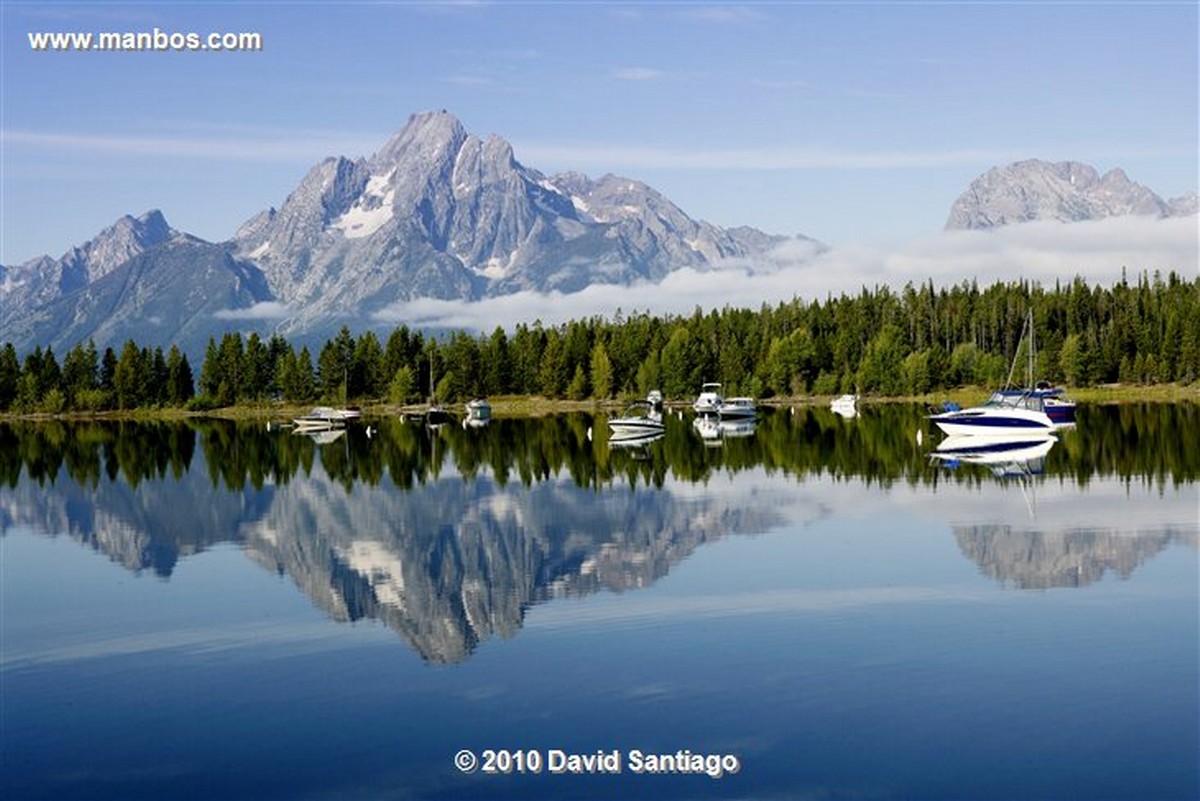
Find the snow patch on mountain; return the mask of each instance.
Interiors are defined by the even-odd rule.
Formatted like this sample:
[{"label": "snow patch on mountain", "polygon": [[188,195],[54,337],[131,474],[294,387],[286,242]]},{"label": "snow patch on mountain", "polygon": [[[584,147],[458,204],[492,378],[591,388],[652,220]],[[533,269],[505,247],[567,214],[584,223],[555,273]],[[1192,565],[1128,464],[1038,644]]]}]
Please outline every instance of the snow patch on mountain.
[{"label": "snow patch on mountain", "polygon": [[337,218],[330,224],[331,228],[342,231],[347,238],[356,239],[367,237],[373,234],[394,218],[395,189],[389,185],[393,174],[373,176],[369,179],[360,197],[354,201],[349,210]]}]

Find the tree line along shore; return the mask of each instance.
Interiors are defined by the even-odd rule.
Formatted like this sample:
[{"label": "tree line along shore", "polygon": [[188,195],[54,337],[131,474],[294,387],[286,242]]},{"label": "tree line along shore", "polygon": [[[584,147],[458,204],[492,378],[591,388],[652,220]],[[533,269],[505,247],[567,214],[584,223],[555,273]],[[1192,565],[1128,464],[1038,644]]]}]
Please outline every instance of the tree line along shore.
[{"label": "tree line along shore", "polygon": [[[0,413],[24,415],[153,411],[207,413],[220,409],[324,403],[398,407],[428,399],[450,404],[475,397],[508,397],[512,407],[566,405],[641,396],[657,388],[669,399],[692,398],[705,381],[720,381],[729,395],[749,395],[767,402],[854,392],[883,398],[920,397],[966,388],[1004,385],[1015,363],[1025,364],[1029,339],[1021,337],[1029,310],[1033,314],[1035,378],[1066,386],[1086,397],[1105,397],[1111,385],[1171,385],[1188,397],[1200,378],[1200,277],[1188,280],[1173,272],[1123,280],[1111,287],[1091,286],[1081,279],[1049,288],[1021,280],[980,288],[974,281],[936,290],[931,282],[897,291],[884,287],[812,301],[798,299],[753,309],[731,308],[681,315],[618,312],[555,325],[527,324],[477,335],[461,331],[435,336],[398,326],[382,341],[372,330],[354,336],[347,326],[314,351],[281,338],[229,332],[209,340],[198,372],[181,349],[142,346],[132,341],[99,351],[91,341],[76,344],[60,358],[47,346],[20,356],[10,342],[0,349]],[[1026,383],[1023,367],[1011,376],[1015,384]]]}]

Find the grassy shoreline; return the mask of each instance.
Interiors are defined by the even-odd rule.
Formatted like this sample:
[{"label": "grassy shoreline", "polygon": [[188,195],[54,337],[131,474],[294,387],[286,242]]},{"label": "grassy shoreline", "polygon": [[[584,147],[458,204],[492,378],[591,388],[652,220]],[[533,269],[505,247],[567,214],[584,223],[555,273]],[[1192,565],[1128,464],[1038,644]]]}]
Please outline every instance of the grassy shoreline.
[{"label": "grassy shoreline", "polygon": [[[141,409],[120,411],[48,413],[0,413],[0,420],[93,420],[158,422],[209,418],[235,420],[288,420],[310,411],[311,405],[258,403],[239,405],[204,411],[192,411],[180,408]],[[1130,385],[1108,385],[1068,390],[1067,395],[1078,402],[1090,404],[1115,404],[1144,402],[1167,403],[1200,403],[1200,385],[1161,384],[1144,386]],[[503,396],[489,398],[495,417],[534,417],[560,413],[608,411],[623,408],[631,399],[587,400],[550,399],[538,396]],[[864,405],[891,403],[921,403],[932,406],[949,400],[964,405],[973,405],[984,400],[991,393],[987,387],[961,387],[956,389],[916,396],[862,396],[859,401]],[[374,418],[395,416],[408,412],[419,412],[427,408],[425,404],[396,405],[377,403],[362,405],[363,416]],[[795,396],[761,399],[760,406],[775,407],[827,405],[832,396]],[[670,408],[690,408],[690,399],[666,401]],[[462,404],[449,404],[451,412],[462,413]]]}]

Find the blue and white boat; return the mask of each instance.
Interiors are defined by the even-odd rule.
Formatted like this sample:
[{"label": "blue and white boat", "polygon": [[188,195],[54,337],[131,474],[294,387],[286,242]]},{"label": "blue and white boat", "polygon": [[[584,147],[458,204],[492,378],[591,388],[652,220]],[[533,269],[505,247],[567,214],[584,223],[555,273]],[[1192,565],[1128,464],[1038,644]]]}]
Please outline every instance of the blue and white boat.
[{"label": "blue and white boat", "polygon": [[1054,432],[1055,424],[1045,412],[1041,399],[1032,396],[1027,391],[1018,395],[1007,395],[996,392],[984,405],[962,409],[952,409],[929,417],[945,434],[952,436],[985,436],[1048,435]]},{"label": "blue and white boat", "polygon": [[1006,397],[1021,398],[1027,393],[1030,398],[1040,401],[1043,410],[1056,425],[1070,425],[1075,423],[1075,415],[1076,405],[1074,401],[1066,397],[1062,388],[1055,387],[1044,381],[1040,381],[1031,389],[1000,389],[994,394]]},{"label": "blue and white boat", "polygon": [[1029,311],[1021,342],[1028,340],[1026,374],[1026,387],[1017,387],[1013,385],[1012,378],[1017,366],[1015,357],[1009,373],[1009,379],[1004,388],[997,390],[988,402],[1006,403],[1017,405],[1043,412],[1057,425],[1071,425],[1075,423],[1075,402],[1066,397],[1062,389],[1054,387],[1047,381],[1034,381],[1036,358],[1036,346],[1032,312]]},{"label": "blue and white boat", "polygon": [[1075,417],[1075,403],[1064,396],[1061,391],[1042,381],[1033,386],[1032,379],[1036,359],[1032,312],[1029,312],[1022,341],[1028,336],[1027,361],[1027,388],[1015,388],[1012,384],[1012,375],[1017,365],[1016,358],[1010,370],[1009,379],[1004,388],[998,390],[982,405],[965,409],[950,408],[930,417],[945,433],[952,436],[969,435],[1005,436],[1052,433],[1058,425],[1073,425]]}]

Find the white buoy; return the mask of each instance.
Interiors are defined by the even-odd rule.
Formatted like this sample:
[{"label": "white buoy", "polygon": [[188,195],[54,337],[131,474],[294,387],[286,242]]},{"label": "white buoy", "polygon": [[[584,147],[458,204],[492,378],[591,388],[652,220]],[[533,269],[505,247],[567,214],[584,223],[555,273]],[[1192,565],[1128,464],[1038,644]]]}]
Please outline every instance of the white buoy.
[{"label": "white buoy", "polygon": [[586,435],[588,442],[592,441],[593,437],[593,430],[590,425],[587,429]]},{"label": "white buoy", "polygon": [[922,430],[918,429],[916,433],[916,441],[919,447],[922,443],[923,439],[923,434]]}]

